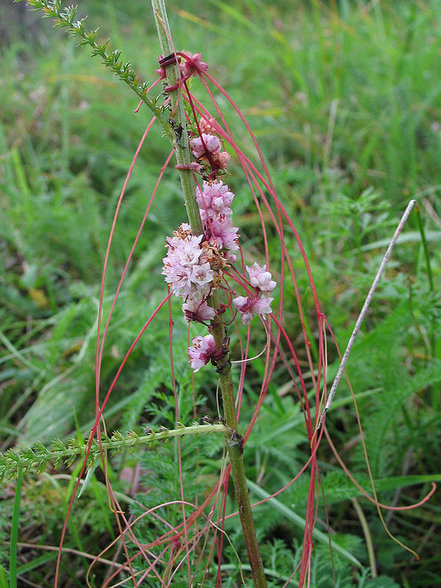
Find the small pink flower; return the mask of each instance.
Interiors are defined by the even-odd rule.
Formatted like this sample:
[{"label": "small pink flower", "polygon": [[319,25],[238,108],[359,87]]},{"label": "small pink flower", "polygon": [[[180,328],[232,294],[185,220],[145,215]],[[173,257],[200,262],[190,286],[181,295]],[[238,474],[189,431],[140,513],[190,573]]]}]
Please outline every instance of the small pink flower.
[{"label": "small pink flower", "polygon": [[213,154],[213,163],[217,164],[218,168],[220,169],[224,169],[228,166],[231,157],[229,153],[225,151],[221,151],[223,152],[217,152]]},{"label": "small pink flower", "polygon": [[233,304],[240,313],[243,324],[250,324],[255,315],[263,315],[271,313],[271,303],[274,299],[269,297],[253,298],[240,296],[233,299]]},{"label": "small pink flower", "polygon": [[248,297],[239,296],[233,299],[233,304],[240,312],[244,312],[249,306],[250,301]]},{"label": "small pink flower", "polygon": [[212,125],[216,122],[214,118],[212,117],[208,119],[206,119],[202,117],[199,122],[199,126],[201,133],[214,134],[216,133],[215,129]]},{"label": "small pink flower", "polygon": [[250,283],[254,288],[258,288],[259,290],[268,292],[272,290],[276,287],[276,282],[270,278],[272,278],[271,273],[266,270],[266,264],[261,267],[255,262],[252,267],[246,267],[248,273],[250,277]]},{"label": "small pink flower", "polygon": [[210,241],[214,241],[218,249],[227,249],[231,251],[238,250],[239,248],[237,231],[238,233],[238,227],[232,226],[231,218],[218,218],[208,223],[208,230]]},{"label": "small pink flower", "polygon": [[215,135],[211,135],[203,133],[200,137],[195,138],[190,141],[190,146],[192,150],[194,156],[198,159],[207,155],[208,154],[212,154],[217,152],[221,150],[221,145],[219,139]]},{"label": "small pink flower", "polygon": [[219,214],[223,214],[230,217],[232,213],[230,206],[234,198],[234,194],[229,190],[228,186],[221,181],[213,181],[211,184],[204,181],[203,184],[202,191],[198,188],[196,191],[196,197],[203,221],[208,218],[212,219]]},{"label": "small pink flower", "polygon": [[259,297],[254,303],[252,307],[254,314],[261,315],[271,314],[271,304],[274,299],[270,297]]},{"label": "small pink flower", "polygon": [[196,298],[186,300],[188,301],[182,306],[184,314],[187,321],[196,321],[203,322],[211,320],[215,317],[215,312],[213,308],[209,306],[206,301],[201,301]]},{"label": "small pink flower", "polygon": [[212,288],[212,284],[214,277],[214,272],[211,268],[207,254],[201,247],[201,242],[203,235],[195,236],[191,234],[191,230],[189,224],[182,224],[172,237],[167,238],[168,251],[166,256],[163,260],[164,265],[162,272],[173,293],[186,301],[189,297],[192,298],[198,295],[202,298],[208,296]]},{"label": "small pink flower", "polygon": [[199,263],[200,263],[200,258],[202,251],[200,248],[200,244],[201,238],[193,236],[184,240],[180,240],[179,245],[176,249],[176,257],[183,266],[191,267]]},{"label": "small pink flower", "polygon": [[232,302],[239,312],[241,316],[243,324],[249,324],[254,316],[253,311],[252,313],[250,301],[248,297],[239,296],[239,297],[234,298]]},{"label": "small pink flower", "polygon": [[186,78],[192,75],[199,73],[205,72],[208,68],[207,64],[201,60],[201,54],[197,53],[192,55],[188,52],[183,52],[187,57],[182,65],[180,65],[180,69],[182,73]]},{"label": "small pink flower", "polygon": [[192,282],[201,286],[208,284],[212,282],[214,277],[214,273],[211,269],[209,263],[202,264],[194,265],[190,278]]},{"label": "small pink flower", "polygon": [[202,336],[198,336],[192,339],[192,345],[188,349],[188,353],[190,360],[190,367],[196,372],[202,367],[208,363],[215,353],[216,349],[213,335],[210,334],[203,337]]}]

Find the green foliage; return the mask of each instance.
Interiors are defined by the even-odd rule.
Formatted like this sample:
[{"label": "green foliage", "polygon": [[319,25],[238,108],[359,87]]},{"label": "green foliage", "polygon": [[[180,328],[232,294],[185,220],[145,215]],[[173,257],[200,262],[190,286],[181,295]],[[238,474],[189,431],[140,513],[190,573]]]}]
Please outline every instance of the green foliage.
[{"label": "green foliage", "polygon": [[66,29],[70,36],[80,38],[79,46],[90,46],[92,57],[99,56],[106,68],[109,68],[118,78],[129,86],[149,108],[154,115],[160,116],[160,109],[155,106],[155,103],[146,97],[146,91],[149,85],[147,82],[140,83],[135,72],[131,66],[130,62],[124,63],[121,59],[121,51],[116,49],[108,53],[108,41],[101,43],[96,41],[99,29],[87,31],[85,27],[87,17],[77,19],[78,6],[72,6],[63,7],[61,0],[26,0],[28,5],[37,10],[41,10],[45,17],[54,19],[55,26]]},{"label": "green foliage", "polygon": [[[380,388],[381,392],[375,397],[375,405],[371,410],[368,418],[363,421],[368,452],[372,456],[371,463],[374,475],[381,476],[390,471],[391,464],[402,458],[406,446],[403,437],[402,424],[406,409],[410,409],[409,400],[433,386],[437,386],[441,379],[441,361],[434,359],[424,362],[420,366],[418,360],[405,363],[406,345],[411,349],[415,348],[414,338],[409,328],[410,314],[409,302],[403,302],[379,325],[363,338],[353,350],[348,368],[349,378],[354,388],[360,390],[367,385]],[[424,314],[424,301],[420,300]],[[361,453],[359,458],[363,460]]]},{"label": "green foliage", "polygon": [[[180,497],[189,502],[196,505],[199,497],[210,490],[219,474],[222,465],[223,447],[216,438],[205,436],[188,436],[181,440],[177,438],[157,446],[155,452],[145,452],[140,455],[138,463],[141,471],[140,486],[143,490],[137,494],[131,506],[131,511],[134,517],[141,517],[137,530],[141,543],[147,544],[154,541],[171,527],[178,527],[183,520],[183,508],[179,501]],[[188,420],[193,412],[193,407],[189,384],[179,391],[179,415],[182,420]],[[149,407],[156,406],[164,416],[173,414],[174,399],[170,393],[156,394],[154,401],[149,403]],[[206,557],[197,549],[192,556],[194,569],[200,570],[196,574],[196,578],[202,579],[204,574],[202,562]],[[186,583],[187,571],[184,565],[179,573],[174,576],[174,583]],[[223,425],[207,425],[212,430],[225,431]],[[186,506],[186,518],[190,516],[196,507]],[[208,526],[207,536],[210,540],[213,530]],[[154,515],[146,512],[155,506]],[[158,569],[164,572],[166,567],[159,564]],[[206,426],[202,425],[197,430],[204,430]],[[192,536],[193,529],[189,529],[189,536]],[[176,365],[178,374],[180,367]],[[168,522],[164,528],[164,520]],[[181,538],[182,544],[185,538]]]},{"label": "green foliage", "polygon": [[[355,585],[360,586],[370,586],[366,581],[369,576],[369,570],[365,568],[356,572],[345,560],[334,553],[332,564],[329,557],[329,549],[325,546],[320,546],[313,552],[311,570],[311,584],[321,588],[326,588],[330,585],[348,588]],[[292,545],[279,538],[275,538],[269,541],[262,543],[261,548],[262,556],[269,587],[276,588],[282,582],[288,582],[294,565],[298,564],[301,557],[301,543],[296,541]],[[235,564],[225,564],[222,568],[228,572],[227,586],[233,586],[242,580]],[[346,548],[351,551],[356,549],[360,542],[359,538],[347,534],[343,537],[339,536],[338,541],[344,543]],[[383,577],[384,583],[377,585],[391,588],[395,585],[390,578]],[[242,566],[243,573],[248,571],[248,566]],[[253,584],[245,584],[251,587]]]}]

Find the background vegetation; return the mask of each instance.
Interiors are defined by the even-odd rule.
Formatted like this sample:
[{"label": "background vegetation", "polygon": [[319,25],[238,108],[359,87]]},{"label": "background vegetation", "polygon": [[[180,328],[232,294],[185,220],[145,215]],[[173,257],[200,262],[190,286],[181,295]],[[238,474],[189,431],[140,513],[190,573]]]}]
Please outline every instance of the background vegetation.
[{"label": "background vegetation", "polygon": [[[430,480],[441,479],[440,462],[441,298],[440,294],[441,186],[441,91],[439,6],[437,0],[300,2],[245,0],[233,2],[187,0],[168,4],[176,47],[201,52],[211,71],[244,110],[270,164],[279,194],[294,220],[310,259],[322,306],[343,347],[394,227],[409,198],[419,201],[378,291],[348,369],[359,403],[371,463],[383,502],[405,505],[418,501],[428,492]],[[147,119],[145,111],[135,115],[136,98],[83,50],[22,6],[3,0],[0,7],[11,25],[1,31],[0,120],[0,362],[0,450],[87,432],[93,419],[94,357],[99,281],[109,227],[122,183]],[[373,539],[379,579],[336,560],[337,586],[441,586],[440,540],[441,512],[439,493],[421,509],[388,515],[390,530],[421,553],[415,562],[385,535],[374,507],[358,497],[323,443],[320,457],[331,533],[367,568],[369,564],[358,506],[364,512]],[[103,361],[103,388],[109,384],[132,338],[166,291],[160,273],[164,237],[184,218],[178,181],[172,172],[166,179],[147,224],[114,319]],[[168,414],[168,326],[144,337],[113,395],[106,416],[109,429],[128,430],[163,423]],[[305,458],[305,436],[295,399],[277,378],[245,457],[250,476],[271,493],[288,481]],[[153,82],[158,52],[150,4],[132,0],[99,2],[81,1],[81,11],[123,52],[145,79]],[[47,471],[43,476],[23,479],[19,542],[57,546],[71,486],[69,470]],[[149,195],[169,147],[157,131],[145,146],[127,193],[112,254],[108,291],[114,290]],[[301,482],[280,496],[280,508],[272,503],[256,511],[267,568],[282,576],[291,572],[302,534],[284,515],[283,504],[303,509],[307,495]],[[66,546],[90,554],[109,543],[115,531],[98,471],[81,506],[73,511]],[[354,412],[344,385],[327,424],[336,445],[358,480],[366,477]],[[144,493],[146,503],[175,495],[173,468],[164,473],[165,454],[123,455],[113,462],[115,488],[129,499],[136,489],[126,482],[128,472],[150,470],[170,481],[159,497]],[[54,552],[22,546],[17,553],[20,578],[37,586],[51,586]],[[259,220],[245,191],[235,214],[244,240],[259,253]],[[5,482],[1,490],[0,521],[3,531],[3,566],[8,569],[8,542],[15,482]],[[64,585],[83,586],[88,563],[80,556],[63,567]],[[317,549],[312,586],[330,586],[330,561],[326,549]],[[198,491],[210,484],[217,448],[206,443],[206,477]],[[184,347],[176,368],[183,388],[189,386]],[[213,412],[216,402],[208,386],[200,415]],[[306,282],[300,286],[306,307],[312,308]],[[290,335],[295,339],[300,324],[293,313]],[[336,353],[329,348],[330,374],[335,373]],[[410,486],[410,475],[424,477],[425,484]],[[276,256],[281,249],[274,234],[270,246]],[[249,409],[255,401],[251,379],[248,388]],[[187,484],[191,484],[191,448],[189,444]],[[230,528],[232,541],[240,547],[237,528]],[[234,580],[235,559],[232,552],[229,572]]]}]

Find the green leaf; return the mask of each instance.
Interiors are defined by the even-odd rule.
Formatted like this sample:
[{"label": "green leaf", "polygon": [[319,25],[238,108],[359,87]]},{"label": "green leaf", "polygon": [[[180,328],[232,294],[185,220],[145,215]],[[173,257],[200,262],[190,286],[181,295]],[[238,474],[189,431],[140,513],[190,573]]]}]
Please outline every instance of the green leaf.
[{"label": "green leaf", "polygon": [[9,588],[9,587],[6,570],[5,570],[3,566],[0,565],[0,588]]}]

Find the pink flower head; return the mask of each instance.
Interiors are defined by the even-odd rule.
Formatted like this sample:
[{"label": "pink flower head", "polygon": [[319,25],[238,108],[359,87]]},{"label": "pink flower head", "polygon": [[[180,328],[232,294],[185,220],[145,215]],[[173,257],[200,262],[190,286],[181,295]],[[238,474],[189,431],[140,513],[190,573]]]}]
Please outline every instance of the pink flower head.
[{"label": "pink flower head", "polygon": [[209,262],[200,264],[193,266],[190,278],[193,283],[202,286],[211,283],[213,280],[214,274],[211,268]]},{"label": "pink flower head", "polygon": [[229,153],[225,151],[221,151],[223,152],[217,152],[213,154],[213,163],[217,165],[219,169],[224,169],[228,166],[231,157]]},{"label": "pink flower head", "polygon": [[192,321],[203,322],[211,320],[215,317],[215,312],[213,308],[209,306],[206,301],[202,301],[195,297],[189,300],[184,304],[182,308],[184,312],[185,317],[188,322]]},{"label": "pink flower head", "polygon": [[199,336],[192,339],[192,345],[188,349],[188,353],[190,360],[190,367],[196,372],[202,367],[207,364],[214,355],[216,351],[215,343],[213,335],[209,334],[203,337]]},{"label": "pink flower head", "polygon": [[256,300],[252,306],[252,311],[253,309],[254,314],[260,315],[264,315],[271,314],[271,304],[274,298],[268,297],[261,297]]},{"label": "pink flower head", "polygon": [[233,304],[240,314],[244,324],[249,324],[254,316],[253,311],[252,313],[250,301],[248,297],[239,296],[233,299]]},{"label": "pink flower head", "polygon": [[232,225],[232,211],[230,207],[235,195],[229,190],[228,186],[221,181],[213,181],[212,183],[204,182],[202,190],[196,189],[196,197],[202,220],[205,222],[208,239],[213,243],[215,243],[218,249],[225,249],[233,251],[239,249],[238,242],[238,228]]},{"label": "pink flower head", "polygon": [[213,154],[221,150],[221,145],[219,139],[215,135],[211,135],[203,133],[200,137],[195,138],[190,141],[190,146],[194,155],[197,160],[209,154]]},{"label": "pink flower head", "polygon": [[231,251],[237,250],[239,249],[238,240],[238,227],[232,226],[231,218],[227,217],[218,217],[218,218],[208,223],[207,229],[209,236],[209,240],[215,243],[218,249],[227,249]]},{"label": "pink flower head", "polygon": [[192,75],[199,74],[205,72],[208,68],[207,64],[201,60],[201,54],[197,53],[192,55],[187,52],[183,52],[186,57],[183,64],[180,67],[182,74],[186,79]]},{"label": "pink flower head", "polygon": [[271,303],[274,299],[269,297],[252,298],[239,296],[233,299],[233,304],[240,314],[243,324],[250,324],[255,315],[263,315],[271,313]]},{"label": "pink flower head", "polygon": [[268,292],[272,290],[276,287],[276,282],[270,278],[272,278],[271,273],[266,270],[266,264],[261,267],[255,262],[252,267],[245,266],[250,278],[250,284],[255,288],[259,289],[259,290]]},{"label": "pink flower head", "polygon": [[191,234],[190,227],[186,224],[182,224],[172,237],[167,238],[168,251],[166,256],[163,260],[164,265],[162,272],[173,293],[185,300],[196,296],[204,297],[208,296],[211,290],[214,277],[214,273],[210,266],[206,252],[201,247],[201,242],[203,235],[195,236]]},{"label": "pink flower head", "polygon": [[228,186],[221,181],[214,181],[210,183],[204,181],[202,191],[199,189],[196,190],[196,197],[203,221],[208,218],[213,219],[219,214],[223,214],[231,217],[232,213],[230,206],[234,198],[234,194],[229,190]]},{"label": "pink flower head", "polygon": [[215,129],[213,125],[216,121],[213,117],[206,119],[202,117],[199,122],[199,126],[201,133],[211,134],[215,134]]}]

